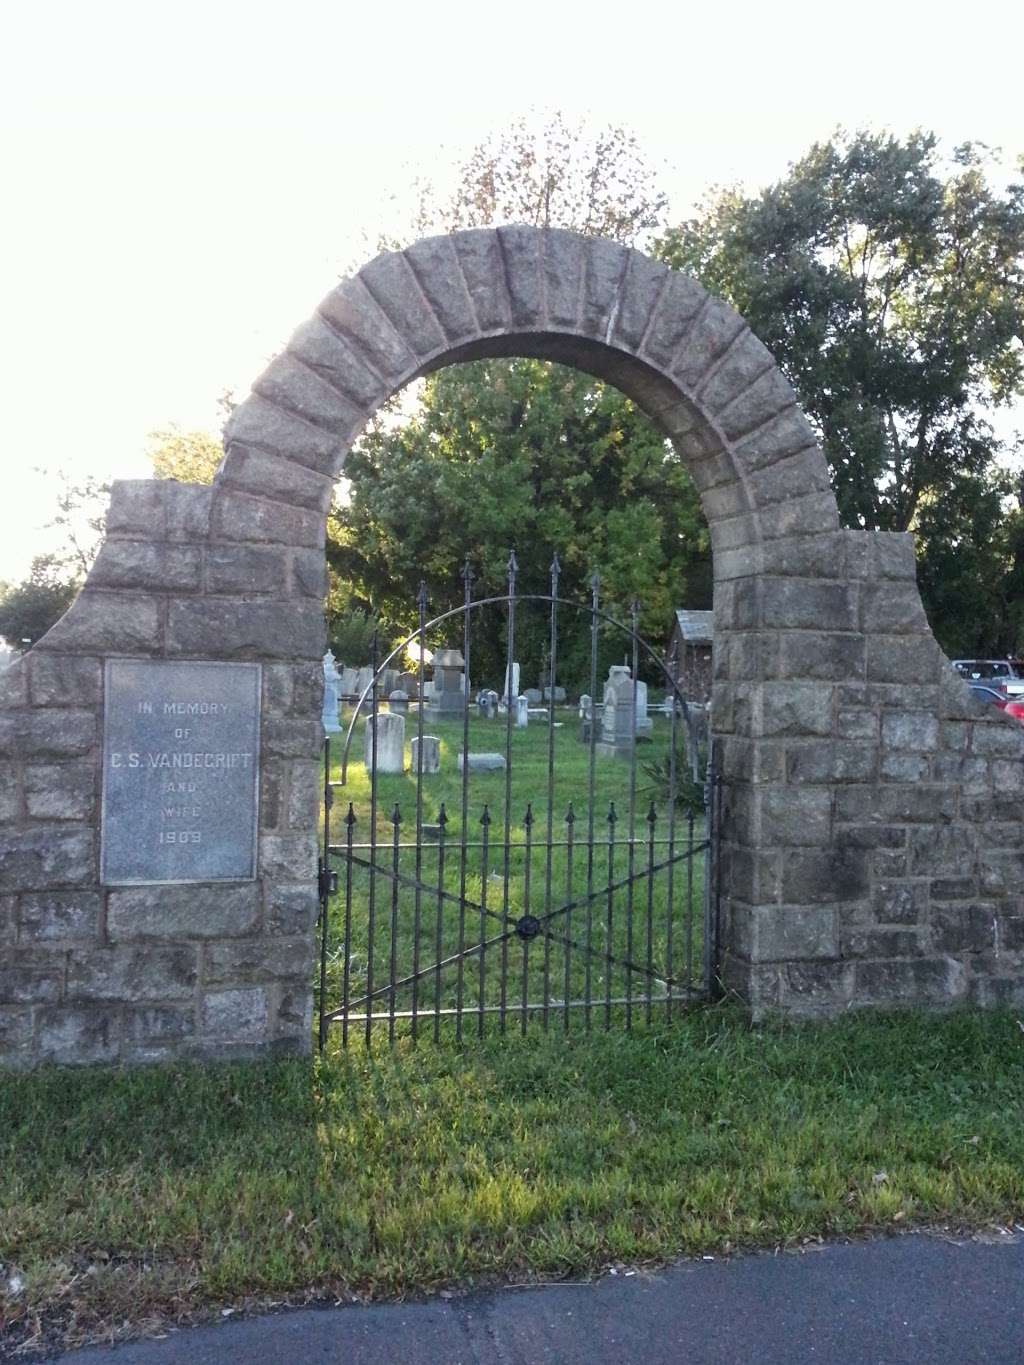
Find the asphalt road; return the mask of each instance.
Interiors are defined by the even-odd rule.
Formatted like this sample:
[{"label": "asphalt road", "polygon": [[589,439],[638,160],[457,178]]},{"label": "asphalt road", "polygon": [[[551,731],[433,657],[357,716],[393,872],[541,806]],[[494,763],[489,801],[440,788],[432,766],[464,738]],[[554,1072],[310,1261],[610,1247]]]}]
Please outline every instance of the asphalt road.
[{"label": "asphalt road", "polygon": [[499,1290],[476,1296],[415,1304],[299,1310],[187,1330],[165,1340],[73,1352],[59,1358],[63,1365],[355,1365],[692,1365],[789,1365],[807,1361],[843,1365],[1020,1365],[1024,1362],[1024,1237],[991,1244],[914,1235],[849,1245],[833,1245],[805,1254],[753,1255],[728,1260],[681,1263],[658,1272],[608,1276],[591,1285]]}]

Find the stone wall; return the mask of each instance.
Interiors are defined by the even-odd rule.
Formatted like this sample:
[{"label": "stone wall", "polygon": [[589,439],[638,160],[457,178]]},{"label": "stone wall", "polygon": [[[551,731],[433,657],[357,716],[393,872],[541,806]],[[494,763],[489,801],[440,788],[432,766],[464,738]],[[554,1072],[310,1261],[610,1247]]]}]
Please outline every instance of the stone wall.
[{"label": "stone wall", "polygon": [[[298,1053],[310,1047],[326,509],[347,448],[381,403],[413,378],[456,361],[497,354],[559,359],[618,385],[660,425],[692,472],[711,528],[715,577],[714,729],[725,785],[721,872],[722,970],[725,982],[759,1013],[822,1014],[861,1004],[996,1002],[1024,999],[1019,873],[1024,852],[1022,736],[1016,724],[976,704],[940,654],[920,608],[910,536],[842,532],[823,454],[770,355],[733,311],[688,279],[615,244],[562,232],[514,227],[454,234],[381,256],[330,293],[268,368],[230,422],[224,459],[212,489],[146,481],[115,484],[104,550],[68,615],[20,662],[0,675],[0,1060],[6,1065]],[[258,661],[263,667],[257,880],[229,885],[122,887],[100,884],[97,856],[103,661],[124,658]]]},{"label": "stone wall", "polygon": [[[218,500],[212,489],[140,480],[114,484],[105,544],[87,585],[68,613],[38,646],[0,675],[0,1058],[4,1063],[144,1061],[307,1052],[310,1036],[316,849],[322,673],[324,564],[322,553],[287,544],[293,528],[278,521],[270,504],[218,537],[209,531]],[[98,823],[104,658],[211,658],[262,662],[259,880],[229,884],[104,887],[98,881]]]}]

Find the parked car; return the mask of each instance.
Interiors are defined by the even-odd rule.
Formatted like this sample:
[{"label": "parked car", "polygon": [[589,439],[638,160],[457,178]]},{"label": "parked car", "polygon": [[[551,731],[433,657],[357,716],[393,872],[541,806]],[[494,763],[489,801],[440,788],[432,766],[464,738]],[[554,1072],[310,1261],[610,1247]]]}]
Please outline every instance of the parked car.
[{"label": "parked car", "polygon": [[994,704],[1020,723],[1024,725],[1024,701],[1010,699],[1002,692],[993,687],[981,684],[970,684],[970,691],[978,700]]},{"label": "parked car", "polygon": [[1020,661],[1008,659],[960,659],[952,661],[952,665],[967,682],[983,682],[992,687],[997,688],[1009,697],[1024,697],[1024,670],[1020,666]]}]

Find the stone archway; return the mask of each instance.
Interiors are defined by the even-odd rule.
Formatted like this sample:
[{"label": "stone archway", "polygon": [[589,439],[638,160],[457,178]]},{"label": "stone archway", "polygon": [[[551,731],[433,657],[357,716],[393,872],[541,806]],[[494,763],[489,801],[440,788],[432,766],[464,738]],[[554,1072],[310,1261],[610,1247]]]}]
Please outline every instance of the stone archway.
[{"label": "stone archway", "polygon": [[[823,456],[780,371],[738,315],[691,280],[616,244],[559,231],[509,227],[437,237],[375,260],[328,295],[234,414],[213,488],[138,480],[114,485],[105,543],[80,597],[53,630],[0,680],[0,742],[7,757],[0,783],[0,1058],[9,1064],[306,1051],[310,1041],[317,783],[325,512],[347,448],[382,402],[416,376],[480,356],[527,355],[559,360],[607,380],[635,399],[674,442],[700,489],[714,549],[716,646],[713,718],[727,789],[723,833],[724,979],[757,1013],[828,1014],[857,1004],[1010,1000],[1024,996],[1021,819],[998,800],[1024,786],[1019,731],[976,706],[945,663],[923,617],[910,535],[842,531]],[[105,666],[113,659],[259,663],[262,678],[256,878],[223,884],[103,885],[98,846]]]}]

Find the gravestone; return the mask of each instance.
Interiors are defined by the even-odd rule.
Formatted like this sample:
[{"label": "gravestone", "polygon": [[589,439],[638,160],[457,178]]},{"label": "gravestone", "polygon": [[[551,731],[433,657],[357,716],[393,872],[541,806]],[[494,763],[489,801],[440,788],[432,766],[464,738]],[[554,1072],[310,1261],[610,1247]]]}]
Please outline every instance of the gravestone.
[{"label": "gravestone", "polygon": [[255,876],[261,665],[244,663],[184,663],[143,660],[110,660],[106,662],[101,815],[101,882],[112,886],[162,883],[252,880]]},{"label": "gravestone", "polygon": [[[422,738],[423,774],[433,774],[440,771],[440,739],[434,736],[424,735]],[[414,737],[411,742],[411,773],[418,774],[418,758],[420,746],[420,737]]]},{"label": "gravestone", "polygon": [[459,649],[447,649],[438,650],[433,659],[433,684],[427,712],[436,717],[461,715],[465,705],[468,683],[464,673],[465,661]]},{"label": "gravestone", "polygon": [[527,695],[521,695],[515,699],[515,711],[514,720],[516,728],[526,728],[529,720],[529,704]]},{"label": "gravestone", "polygon": [[403,672],[398,675],[397,688],[406,693],[407,697],[414,700],[419,699],[419,679],[417,673],[409,672]]},{"label": "gravestone", "polygon": [[605,756],[629,756],[633,749],[633,732],[636,702],[634,686],[629,667],[622,665],[612,665],[604,685],[601,727],[601,737],[596,746],[598,752]]},{"label": "gravestone", "polygon": [[340,671],[339,684],[339,693],[342,698],[355,698],[358,694],[358,684],[359,676],[358,671],[354,668],[343,666]]},{"label": "gravestone", "polygon": [[338,720],[339,704],[339,677],[332,652],[328,650],[323,657],[324,689],[322,708],[322,722],[325,733],[332,734],[340,732],[341,727]]},{"label": "gravestone", "polygon": [[[566,688],[559,686],[555,686],[553,690],[554,692],[554,700],[556,704],[564,704],[566,700]],[[545,686],[542,690],[542,700],[547,703],[550,699],[552,690],[550,686]]]},{"label": "gravestone", "polygon": [[405,691],[396,689],[389,694],[388,702],[389,706],[389,711],[394,714],[404,716],[408,713],[409,703],[409,698]]},{"label": "gravestone", "polygon": [[373,715],[367,718],[364,736],[364,759],[367,772],[371,771],[373,760],[373,735],[376,727],[376,769],[378,773],[401,774],[404,770],[404,754],[405,720],[401,715],[385,712],[377,712],[375,728]]},{"label": "gravestone", "polygon": [[536,706],[542,702],[543,698],[541,690],[536,688],[527,688],[524,694],[529,705]]},{"label": "gravestone", "polygon": [[520,662],[513,661],[506,665],[505,681],[501,701],[507,706],[509,698],[515,699],[519,695],[520,685]]},{"label": "gravestone", "polygon": [[464,760],[470,772],[484,772],[505,770],[506,762],[504,755],[490,752],[472,753],[465,755],[460,751],[457,757],[457,767],[459,772],[463,772]]}]

